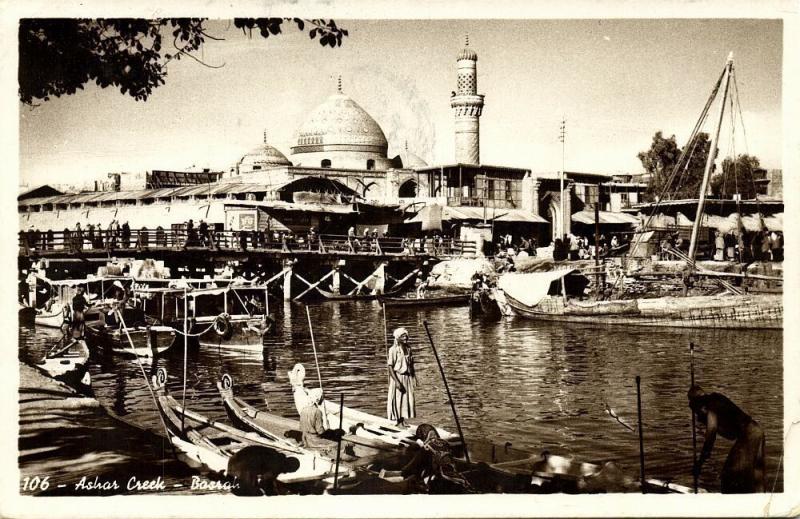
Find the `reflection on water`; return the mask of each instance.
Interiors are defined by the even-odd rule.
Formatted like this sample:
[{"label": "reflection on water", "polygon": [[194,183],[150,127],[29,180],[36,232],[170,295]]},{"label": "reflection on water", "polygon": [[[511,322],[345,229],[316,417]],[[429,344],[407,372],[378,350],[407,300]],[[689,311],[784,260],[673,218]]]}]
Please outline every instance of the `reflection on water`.
[{"label": "reflection on water", "polygon": [[[637,426],[635,377],[640,374],[647,476],[670,478],[688,484],[691,480],[691,419],[686,396],[690,378],[689,341],[696,343],[694,359],[697,382],[707,389],[724,393],[762,424],[766,433],[768,487],[772,486],[782,448],[783,414],[782,365],[782,333],[771,331],[677,330],[614,327],[600,328],[512,319],[496,322],[470,321],[466,307],[435,309],[387,308],[388,334],[399,325],[409,329],[420,381],[417,391],[418,419],[455,429],[444,387],[422,324],[427,319],[447,376],[467,441],[478,439],[511,445],[535,453],[545,449],[589,461],[616,460],[634,475],[638,473],[638,436],[605,413],[608,405],[627,425]],[[305,364],[307,386],[319,384],[304,306],[286,305],[262,354],[230,352],[220,348],[187,349],[186,406],[219,419],[226,418],[214,383],[225,373],[233,375],[236,393],[251,403],[294,417],[295,413],[286,372],[297,362]],[[326,303],[310,307],[321,377],[327,397],[334,400],[344,393],[346,405],[380,415],[384,413],[387,384],[382,310],[377,302]],[[92,369],[94,393],[106,408],[156,432],[162,427],[138,364],[133,360],[117,357],[96,359]],[[180,341],[167,356],[143,367],[150,376],[158,366],[168,368],[171,392],[182,395],[183,345]],[[701,485],[718,490],[718,472],[732,443],[719,437],[712,459],[705,465]],[[45,333],[24,328],[20,330],[21,343],[28,346],[20,355],[36,358],[45,348]],[[779,475],[776,489],[783,488]]]}]

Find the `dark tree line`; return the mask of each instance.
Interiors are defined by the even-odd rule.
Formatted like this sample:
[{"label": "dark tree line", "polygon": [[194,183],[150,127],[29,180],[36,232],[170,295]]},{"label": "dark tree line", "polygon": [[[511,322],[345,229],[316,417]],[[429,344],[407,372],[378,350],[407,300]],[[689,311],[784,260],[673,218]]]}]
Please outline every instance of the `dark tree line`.
[{"label": "dark tree line", "polygon": [[[145,101],[155,88],[165,83],[168,62],[188,57],[206,65],[195,54],[208,39],[215,40],[223,39],[206,32],[206,19],[198,18],[142,19],[81,19],[38,18],[19,20],[19,94],[22,102],[31,106],[36,101],[73,94],[91,81],[103,88],[113,86],[137,100]],[[236,18],[233,24],[251,37],[254,32],[265,38],[281,34],[290,25],[301,31],[307,30],[310,39],[315,39],[324,47],[337,47],[348,34],[347,30],[338,27],[333,20],[288,18]]]}]

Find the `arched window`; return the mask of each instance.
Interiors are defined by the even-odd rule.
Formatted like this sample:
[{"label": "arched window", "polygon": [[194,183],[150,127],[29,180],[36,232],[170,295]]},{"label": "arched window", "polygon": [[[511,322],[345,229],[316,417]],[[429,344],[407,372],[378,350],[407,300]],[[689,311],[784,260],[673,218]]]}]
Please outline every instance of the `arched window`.
[{"label": "arched window", "polygon": [[402,198],[411,198],[417,196],[417,183],[413,180],[408,180],[402,184],[399,189],[398,196]]},{"label": "arched window", "polygon": [[324,168],[330,168],[331,166],[331,160],[329,159],[323,159],[321,162],[321,167]]},{"label": "arched window", "polygon": [[367,170],[374,170],[375,168],[375,160],[373,159],[368,159],[366,165]]}]

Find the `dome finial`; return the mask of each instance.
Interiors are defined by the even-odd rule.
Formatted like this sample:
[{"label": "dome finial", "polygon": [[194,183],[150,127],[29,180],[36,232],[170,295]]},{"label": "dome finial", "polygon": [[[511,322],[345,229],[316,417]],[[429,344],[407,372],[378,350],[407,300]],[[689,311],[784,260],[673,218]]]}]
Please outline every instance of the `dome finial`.
[{"label": "dome finial", "polygon": [[339,93],[342,93],[342,80],[341,75],[338,76],[337,89]]},{"label": "dome finial", "polygon": [[408,142],[406,138],[405,143],[405,150],[407,153],[408,149]]},{"label": "dome finial", "polygon": [[263,136],[263,140],[264,144],[267,144],[267,134],[266,129],[264,129]]},{"label": "dome finial", "polygon": [[469,45],[469,38],[468,33],[465,33],[465,46],[468,47]]}]

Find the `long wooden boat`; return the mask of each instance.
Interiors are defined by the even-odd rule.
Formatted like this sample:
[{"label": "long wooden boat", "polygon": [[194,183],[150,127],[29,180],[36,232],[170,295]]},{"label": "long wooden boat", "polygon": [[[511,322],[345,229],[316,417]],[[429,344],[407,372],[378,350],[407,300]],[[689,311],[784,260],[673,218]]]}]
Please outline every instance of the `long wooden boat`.
[{"label": "long wooden boat", "polygon": [[[299,442],[302,435],[299,421],[254,408],[234,395],[232,377],[225,373],[217,386],[229,417],[234,424],[243,429],[253,431],[270,438],[291,438],[295,442]],[[357,428],[351,425],[352,419],[342,423],[343,430],[347,431],[352,427],[354,431],[343,435],[341,447],[344,460],[351,461],[361,458],[377,456],[386,453],[394,453],[398,455],[403,448],[411,443],[404,444],[388,434],[383,434],[378,429],[369,434],[356,434]],[[320,439],[316,450],[329,457],[336,451],[337,441]],[[329,416],[330,428],[336,428],[340,424],[337,417]]]},{"label": "long wooden boat", "polygon": [[132,357],[138,357],[151,358],[165,353],[175,342],[176,332],[172,327],[159,325],[145,326],[132,326],[127,328],[127,332],[119,326],[107,326],[103,319],[85,322],[84,332],[87,341],[91,346],[105,351]]},{"label": "long wooden boat", "polygon": [[596,325],[619,325],[690,328],[695,327],[716,328],[781,329],[783,314],[782,296],[776,294],[754,295],[727,294],[679,297],[646,298],[627,300],[588,302],[578,302],[566,299],[561,294],[552,295],[554,290],[550,285],[576,272],[569,270],[538,272],[523,274],[507,274],[500,278],[497,290],[503,292],[504,302],[512,309],[514,314],[526,318],[544,321],[585,323]]},{"label": "long wooden boat", "polygon": [[355,294],[337,294],[317,287],[317,291],[327,300],[343,301],[358,300],[371,300],[380,299],[400,293],[400,288],[383,294],[371,294],[367,293]]},{"label": "long wooden boat", "polygon": [[90,355],[90,351],[85,341],[78,339],[65,339],[52,350],[46,354],[42,361],[34,366],[45,374],[70,386],[83,393],[91,393],[91,380],[88,370],[88,362]]},{"label": "long wooden boat", "polygon": [[[296,470],[278,475],[277,480],[291,486],[292,490],[302,493],[323,491],[331,486],[336,470],[335,464],[327,459],[277,438],[267,438],[256,433],[243,431],[182,408],[166,389],[167,373],[162,367],[153,378],[152,386],[155,393],[158,409],[164,420],[170,440],[180,459],[191,467],[223,476],[228,476],[229,461],[236,452],[248,446],[258,446],[270,448],[298,461],[299,465]],[[351,477],[351,468],[345,464],[340,464],[338,474],[341,481]]]},{"label": "long wooden boat", "polygon": [[420,298],[414,296],[406,297],[382,297],[381,300],[388,306],[424,306],[465,305],[469,303],[470,298],[470,294],[452,294],[448,295],[441,295],[427,296]]}]

